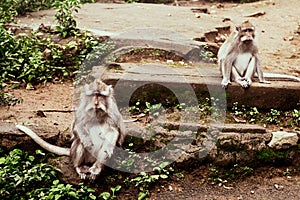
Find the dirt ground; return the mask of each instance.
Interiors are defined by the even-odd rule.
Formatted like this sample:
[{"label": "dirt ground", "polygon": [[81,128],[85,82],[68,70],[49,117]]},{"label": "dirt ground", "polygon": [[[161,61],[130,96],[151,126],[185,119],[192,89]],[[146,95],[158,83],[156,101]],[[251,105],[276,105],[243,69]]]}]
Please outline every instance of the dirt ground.
[{"label": "dirt ground", "polygon": [[[208,31],[223,24],[222,19],[229,17],[234,24],[242,19],[250,19],[257,26],[261,59],[265,71],[281,72],[300,76],[300,37],[294,33],[299,27],[299,14],[300,0],[267,0],[249,4],[223,4],[225,8],[219,8],[219,4],[198,2],[188,3],[183,6],[175,7],[163,5],[111,4],[104,4],[100,5],[101,10],[98,24],[105,32],[120,32],[136,23],[135,27],[149,27],[153,25],[176,31],[191,38],[195,38]],[[234,183],[230,183],[228,187],[214,185],[203,181],[206,177],[202,174],[203,170],[194,169],[189,171],[184,178],[179,180],[175,179],[156,185],[151,191],[151,199],[216,199],[220,200],[227,199],[300,199],[300,176],[296,174],[289,177],[283,175],[283,171],[287,168],[276,168],[270,167],[258,170],[251,176]],[[74,113],[60,111],[70,111],[73,107],[73,87],[71,81],[53,83],[37,86],[35,90],[16,89],[12,91],[14,95],[23,99],[23,103],[10,108],[0,108],[0,120],[5,122],[20,123],[47,128],[50,134],[67,133]],[[83,25],[98,28],[90,20],[95,13],[88,10],[94,5],[85,5],[78,14],[79,26]],[[52,17],[46,10],[36,14],[32,14],[28,17],[21,19],[21,23],[38,23],[44,20],[48,20]],[[209,14],[200,14],[200,19],[189,9],[195,7],[206,7],[210,10],[217,10]],[[117,199],[132,199],[132,195],[126,196],[131,191],[123,191],[127,194],[119,194]],[[244,17],[257,12],[267,12],[259,17]],[[42,117],[37,114],[38,110],[46,111]],[[128,8],[128,13],[124,19],[124,8]],[[167,22],[162,22],[161,16],[166,18]],[[159,16],[153,19],[153,13]],[[47,110],[56,110],[56,112],[47,112]],[[137,8],[132,15],[132,9]],[[142,15],[147,10],[147,15]],[[43,17],[37,17],[42,13]],[[140,19],[135,21],[136,16]],[[91,16],[87,16],[90,11]],[[85,18],[87,22],[83,23]]]}]

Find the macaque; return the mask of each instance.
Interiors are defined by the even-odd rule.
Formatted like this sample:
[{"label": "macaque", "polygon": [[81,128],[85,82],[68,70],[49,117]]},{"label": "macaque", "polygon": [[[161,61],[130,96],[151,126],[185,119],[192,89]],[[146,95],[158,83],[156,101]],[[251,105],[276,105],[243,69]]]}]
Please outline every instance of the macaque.
[{"label": "macaque", "polygon": [[103,168],[105,163],[112,155],[117,144],[122,146],[125,136],[125,128],[122,117],[118,109],[114,96],[112,86],[106,84],[99,80],[96,80],[88,85],[84,85],[84,91],[81,95],[79,107],[75,114],[75,118],[72,125],[72,133],[73,135],[71,148],[64,148],[52,145],[43,140],[28,128],[21,125],[17,125],[17,128],[24,132],[42,147],[51,152],[60,155],[70,156],[73,166],[82,180],[88,178],[93,181],[100,173]]},{"label": "macaque", "polygon": [[258,56],[258,48],[256,42],[255,28],[248,20],[243,22],[240,26],[235,27],[235,29],[230,35],[220,48],[218,54],[218,61],[219,67],[223,77],[221,84],[223,88],[227,88],[231,81],[234,81],[241,85],[244,88],[248,88],[252,83],[252,78],[256,75],[258,78],[260,83],[264,83],[269,84],[270,82],[265,80],[265,77],[271,78],[282,79],[291,79],[296,81],[300,81],[300,78],[293,76],[278,74],[266,73],[264,76],[260,62]]}]

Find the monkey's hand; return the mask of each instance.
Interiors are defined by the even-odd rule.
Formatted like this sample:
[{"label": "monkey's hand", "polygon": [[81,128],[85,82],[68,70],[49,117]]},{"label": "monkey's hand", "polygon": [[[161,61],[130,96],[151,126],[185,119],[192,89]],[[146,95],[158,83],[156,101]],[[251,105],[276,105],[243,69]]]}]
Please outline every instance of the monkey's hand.
[{"label": "monkey's hand", "polygon": [[223,79],[221,83],[222,87],[223,88],[227,88],[230,83],[231,85],[231,81],[226,79]]},{"label": "monkey's hand", "polygon": [[248,88],[252,82],[251,80],[250,84],[248,81],[244,80],[242,81],[236,81],[244,88]]},{"label": "monkey's hand", "polygon": [[105,148],[105,153],[106,153],[108,158],[110,158],[112,155],[114,151],[115,146],[110,144],[107,144]]}]

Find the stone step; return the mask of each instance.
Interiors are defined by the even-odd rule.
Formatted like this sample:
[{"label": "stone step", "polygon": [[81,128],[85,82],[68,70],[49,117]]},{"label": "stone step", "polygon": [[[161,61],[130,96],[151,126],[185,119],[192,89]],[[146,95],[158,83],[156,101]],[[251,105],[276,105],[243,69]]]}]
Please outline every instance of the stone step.
[{"label": "stone step", "polygon": [[[94,67],[92,74],[96,77],[101,77],[104,82],[115,86],[115,92],[118,103],[125,104],[131,99],[131,95],[139,93],[137,98],[143,98],[139,95],[147,94],[149,99],[154,93],[161,96],[163,101],[166,97],[166,88],[175,94],[176,97],[183,99],[182,101],[188,101],[187,93],[192,100],[195,94],[198,98],[209,97],[214,97],[230,107],[237,101],[241,105],[246,105],[263,109],[272,109],[285,110],[298,109],[300,101],[300,82],[290,81],[292,80],[272,81],[271,79],[271,84],[264,84],[258,83],[256,79],[249,89],[245,89],[233,82],[226,90],[221,87],[221,77],[218,69],[215,64],[200,63],[184,66],[172,65],[156,63],[118,63],[119,69],[109,69],[104,65]],[[142,88],[142,92],[136,90]]]}]

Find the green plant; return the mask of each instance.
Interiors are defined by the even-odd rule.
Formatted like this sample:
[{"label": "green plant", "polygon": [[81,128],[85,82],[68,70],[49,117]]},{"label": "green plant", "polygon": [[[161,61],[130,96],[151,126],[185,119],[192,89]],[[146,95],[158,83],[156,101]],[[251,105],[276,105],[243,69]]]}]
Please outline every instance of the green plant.
[{"label": "green plant", "polygon": [[1,199],[45,199],[49,200],[64,199],[97,199],[94,195],[94,191],[91,189],[79,184],[79,188],[68,184],[59,183],[57,177],[59,170],[51,165],[45,163],[41,163],[35,158],[40,156],[42,160],[45,158],[45,154],[38,150],[36,152],[36,157],[30,155],[26,152],[24,153],[19,149],[15,149],[6,154],[3,150],[0,149],[0,195]]},{"label": "green plant", "polygon": [[218,183],[219,185],[223,185],[229,181],[227,180],[235,180],[239,178],[242,178],[249,175],[253,172],[253,168],[252,168],[248,166],[240,166],[237,164],[236,164],[231,167],[227,169],[222,169],[214,165],[210,165],[209,167],[210,173],[208,181],[209,180],[215,182],[213,183]]},{"label": "green plant", "polygon": [[128,110],[131,113],[138,113],[143,112],[145,114],[150,114],[157,117],[162,111],[162,104],[160,103],[156,104],[152,104],[148,102],[145,102],[144,107],[140,101],[137,101],[135,104],[135,105],[129,107]]},{"label": "green plant", "polygon": [[1,155],[0,160],[0,196],[5,199],[13,199],[24,198],[27,196],[27,192],[31,191],[33,185],[37,185],[41,187],[45,186],[53,181],[56,177],[57,169],[47,164],[41,163],[35,163],[35,158],[27,153],[23,153],[20,149],[15,149],[7,155]]},{"label": "green plant", "polygon": [[251,107],[249,111],[248,112],[247,119],[250,123],[253,122],[257,122],[259,119],[259,114],[260,114],[257,108],[255,107]]},{"label": "green plant", "polygon": [[182,173],[178,173],[174,174],[176,177],[181,178],[181,179],[185,177],[186,176]]},{"label": "green plant", "polygon": [[[153,173],[151,173],[141,172],[138,176],[134,178],[129,181],[130,183],[134,183],[136,187],[139,187],[139,191],[140,191],[138,195],[138,200],[140,200],[144,199],[148,197],[150,193],[149,190],[150,186],[161,179],[167,179],[169,176],[170,172],[174,172],[173,168],[170,167],[167,169],[164,168],[170,163],[166,162],[162,162],[158,167],[153,168]],[[128,180],[124,180],[127,181],[128,183]]]},{"label": "green plant", "polygon": [[50,188],[41,188],[37,189],[30,193],[29,194],[30,199],[51,200],[56,200],[60,199],[65,200],[65,199],[72,200],[78,199],[79,200],[85,199],[86,200],[90,199],[91,200],[96,200],[96,196],[92,193],[96,192],[94,190],[85,186],[81,183],[79,184],[80,188],[78,189],[73,186],[74,185],[60,183],[59,180],[54,180]]},{"label": "green plant", "polygon": [[39,37],[40,34],[47,36],[42,32],[31,32],[30,35],[22,35],[14,36],[11,32],[6,30],[3,26],[0,26],[0,43],[1,47],[0,52],[0,88],[5,86],[5,83],[13,81],[32,85],[45,82],[50,81],[54,78],[68,78],[72,77],[72,74],[79,74],[79,67],[85,58],[87,54],[93,50],[93,47],[97,46],[99,42],[92,34],[83,31],[76,33],[74,39],[64,44],[59,44],[52,42],[51,37]]},{"label": "green plant", "polygon": [[232,107],[231,109],[235,117],[239,117],[244,119],[248,121],[250,123],[256,123],[260,121],[260,118],[261,114],[258,110],[257,107],[253,107],[245,106],[246,105],[239,106],[238,102],[234,102]]},{"label": "green plant", "polygon": [[208,62],[214,62],[216,59],[214,53],[210,51],[208,46],[204,46],[204,48],[200,50],[199,55],[199,57],[203,60],[201,61]]},{"label": "green plant", "polygon": [[16,0],[4,0],[6,1],[1,1],[0,12],[0,24],[2,24],[9,23],[13,21],[15,16],[17,16],[17,10],[15,8],[16,4]]},{"label": "green plant", "polygon": [[77,23],[73,14],[73,12],[78,12],[78,10],[80,7],[81,1],[79,0],[63,0],[65,1],[56,0],[53,5],[57,10],[54,17],[60,26],[57,26],[56,29],[65,37],[69,35],[71,30],[74,30],[76,27]]},{"label": "green plant", "polygon": [[269,113],[267,113],[266,120],[267,123],[274,124],[279,124],[280,122],[280,118],[281,112],[275,109],[271,109]]},{"label": "green plant", "polygon": [[128,110],[130,113],[134,114],[135,113],[139,113],[140,112],[140,108],[141,102],[139,101],[138,100],[135,104],[135,105],[129,107]]},{"label": "green plant", "polygon": [[294,109],[292,115],[292,116],[294,120],[295,124],[299,126],[300,118],[300,110]]},{"label": "green plant", "polygon": [[145,114],[150,114],[154,116],[158,116],[161,112],[162,103],[161,105],[161,103],[152,105],[151,103],[147,102],[145,103],[146,107],[144,111]]},{"label": "green plant", "polygon": [[104,192],[99,195],[99,197],[103,198],[105,200],[112,200],[116,198],[116,197],[115,193],[119,191],[121,188],[121,186],[119,185],[113,188],[111,188],[112,194],[111,194],[108,192]]},{"label": "green plant", "polygon": [[199,110],[200,108],[201,115],[206,116],[210,115],[212,110],[211,101],[211,99],[210,98],[206,98],[200,102],[199,103]]},{"label": "green plant", "polygon": [[237,102],[233,103],[233,104],[232,108],[231,108],[234,115],[235,116],[239,117],[243,117],[246,111],[246,109],[244,105],[243,104],[241,108],[240,109],[239,104],[240,103]]}]

